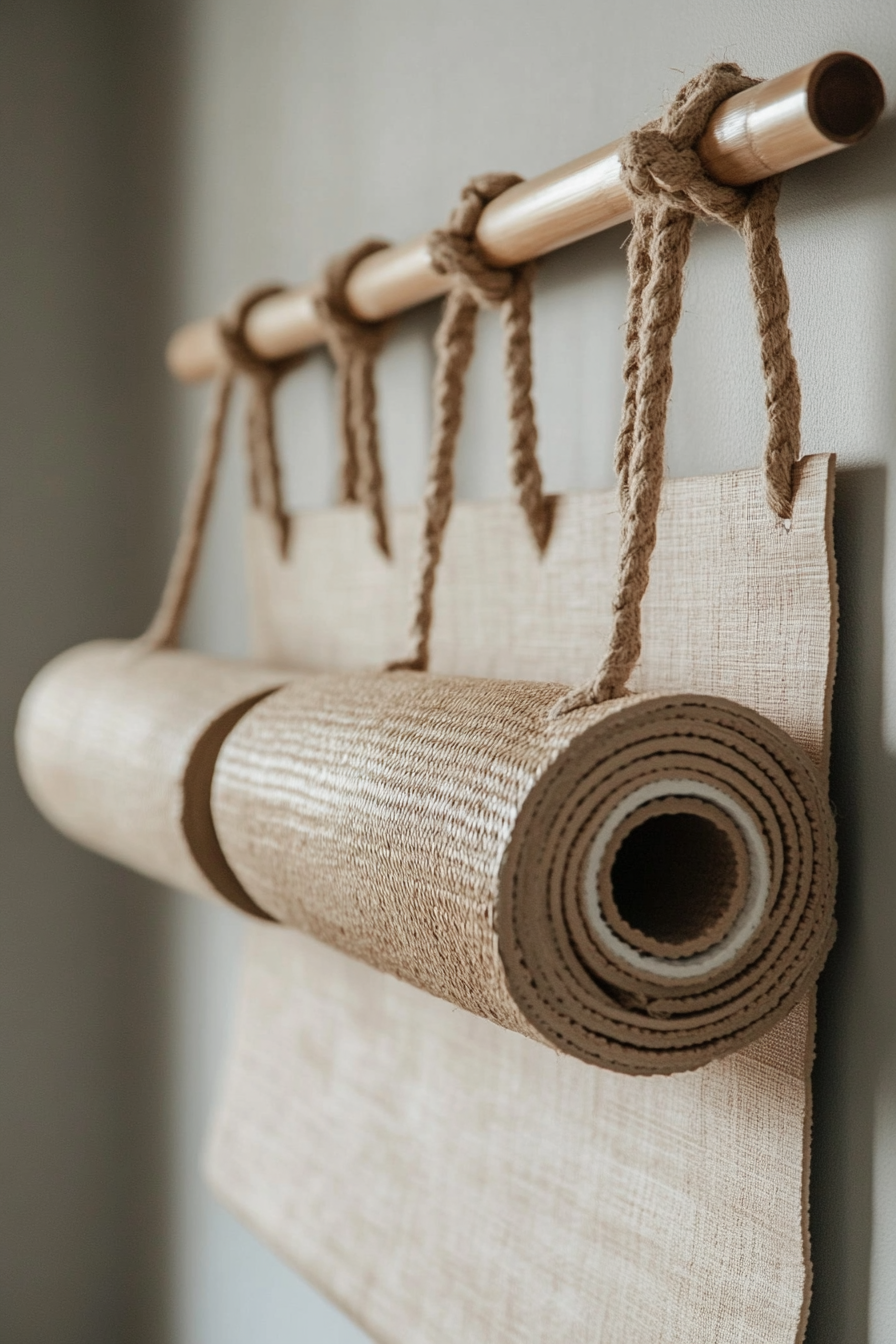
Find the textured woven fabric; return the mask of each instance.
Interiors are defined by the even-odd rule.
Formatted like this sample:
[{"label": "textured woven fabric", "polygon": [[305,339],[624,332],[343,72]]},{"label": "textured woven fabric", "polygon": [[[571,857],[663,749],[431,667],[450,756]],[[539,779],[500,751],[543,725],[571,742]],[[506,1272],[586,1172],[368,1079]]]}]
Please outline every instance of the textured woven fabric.
[{"label": "textured woven fabric", "polygon": [[397,673],[302,676],[246,712],[222,746],[211,794],[215,829],[229,864],[255,902],[276,918],[458,1005],[592,1063],[636,1073],[672,1072],[696,1066],[745,1044],[780,1018],[812,986],[832,935],[833,831],[824,783],[808,757],[773,724],[727,700],[694,696],[635,696],[553,719],[549,714],[564,686]]},{"label": "textured woven fabric", "polygon": [[[650,585],[643,604],[643,651],[631,688],[652,693],[692,691],[725,696],[764,714],[786,730],[820,764],[825,762],[832,637],[830,510],[833,459],[817,455],[800,461],[792,527],[786,530],[766,506],[762,473],[754,470],[665,483]],[[456,503],[448,525],[437,584],[430,667],[432,672],[576,684],[594,674],[609,638],[619,520],[615,491],[566,494],[558,498],[550,545],[540,557],[516,502]],[[275,534],[262,514],[249,517],[248,548],[255,644],[259,656],[287,665],[324,671],[372,668],[399,657],[405,649],[420,527],[420,508],[398,509],[392,522],[393,558],[391,565],[369,546],[367,519],[359,507],[302,513],[294,519],[290,555],[282,561]]]},{"label": "textured woven fabric", "polygon": [[[626,1077],[558,1054],[294,932],[260,927],[252,932],[232,1055],[207,1154],[208,1177],[223,1200],[378,1339],[396,1344],[526,1344],[558,1339],[619,1344],[790,1344],[803,1333],[810,1283],[806,1215],[812,1013],[808,997],[758,1041],[700,1069],[670,1077]],[[811,457],[800,464],[792,527],[770,518],[759,471],[666,484],[647,598],[638,691],[726,696],[765,715],[794,738],[824,773],[837,612],[830,530],[833,461]],[[572,683],[593,673],[607,636],[618,521],[612,494],[562,496],[549,551],[541,561],[513,505],[457,505],[450,520],[436,601],[432,667],[444,673]],[[354,669],[400,654],[413,568],[416,510],[395,516],[391,569],[370,548],[363,519],[348,510],[298,516],[289,560],[280,562],[263,520],[252,520],[249,543],[257,653],[307,668]]]},{"label": "textured woven fabric", "polygon": [[805,1002],[756,1044],[695,1072],[652,1078],[628,1077],[578,1062],[449,1005],[292,931],[266,926],[252,930],[231,1059],[205,1164],[217,1195],[261,1237],[383,1344],[793,1344],[804,1303],[803,1156],[811,1004]]},{"label": "textured woven fabric", "polygon": [[249,913],[261,913],[228,867],[215,836],[209,806],[212,773],[221,743],[241,714],[284,680],[284,673],[246,662],[227,662],[173,650],[151,651],[138,644],[100,640],[63,653],[40,672],[26,694],[19,713],[16,742],[20,771],[33,801],[58,828],[77,841],[158,880],[199,895],[219,895]]}]

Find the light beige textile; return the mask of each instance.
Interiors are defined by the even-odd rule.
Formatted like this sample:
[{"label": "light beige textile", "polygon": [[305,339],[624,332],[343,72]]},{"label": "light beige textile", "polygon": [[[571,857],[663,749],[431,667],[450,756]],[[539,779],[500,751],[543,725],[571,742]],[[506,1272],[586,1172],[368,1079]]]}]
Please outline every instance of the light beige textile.
[{"label": "light beige textile", "polygon": [[214,832],[209,805],[212,773],[221,743],[243,712],[284,681],[284,673],[246,662],[229,662],[173,650],[151,650],[136,642],[98,641],[66,651],[39,672],[22,701],[16,731],[17,756],[22,777],[32,799],[53,824],[77,841],[160,881],[199,895],[219,895],[251,914],[262,914],[228,868]]},{"label": "light beige textile", "polygon": [[[374,1338],[396,1344],[523,1344],[558,1340],[644,1344],[790,1344],[803,1333],[809,1282],[805,1229],[812,1022],[808,998],[761,1040],[696,1072],[635,1079],[581,1063],[439,1001],[289,930],[259,929],[252,934],[232,1055],[208,1150],[208,1176],[221,1197],[290,1261],[361,1322]],[[788,733],[826,771],[836,608],[830,528],[833,461],[812,457],[802,462],[792,526],[787,530],[768,513],[760,471],[666,484],[644,616],[644,654],[636,685],[639,692],[724,695],[764,714]],[[573,683],[592,674],[606,642],[618,530],[614,497],[608,493],[563,496],[548,554],[540,561],[519,515],[511,505],[458,505],[451,517],[436,596],[433,671]],[[364,518],[350,510],[298,516],[290,559],[282,563],[259,520],[250,539],[257,652],[272,661],[331,670],[368,666],[402,653],[419,514],[399,512],[393,523],[394,566],[390,569],[370,547]]]},{"label": "light beige textile", "polygon": [[[788,530],[768,509],[760,470],[666,481],[651,576],[643,606],[643,653],[631,689],[655,693],[692,691],[725,696],[762,713],[788,731],[818,763],[826,763],[832,638],[832,547],[829,536],[833,459],[815,455],[800,462],[792,527]],[[618,544],[618,509],[615,490],[560,495],[548,550],[540,557],[518,504],[509,501],[454,505],[436,583],[431,672],[577,684],[593,674],[608,643]],[[275,663],[325,671],[379,667],[405,653],[421,520],[419,507],[396,510],[392,523],[394,560],[389,562],[370,545],[368,517],[360,507],[301,513],[293,519],[289,559],[282,561],[270,522],[258,512],[250,516],[248,550],[256,654]]]},{"label": "light beige textile", "polygon": [[251,932],[233,1051],[208,1155],[208,1171],[218,1196],[268,1243],[361,1324],[374,1340],[399,1344],[766,1344],[793,1343],[803,1304],[803,1132],[811,1029],[806,1002],[756,1045],[696,1072],[653,1078],[625,1077],[563,1056],[370,969],[302,935],[270,926]]}]

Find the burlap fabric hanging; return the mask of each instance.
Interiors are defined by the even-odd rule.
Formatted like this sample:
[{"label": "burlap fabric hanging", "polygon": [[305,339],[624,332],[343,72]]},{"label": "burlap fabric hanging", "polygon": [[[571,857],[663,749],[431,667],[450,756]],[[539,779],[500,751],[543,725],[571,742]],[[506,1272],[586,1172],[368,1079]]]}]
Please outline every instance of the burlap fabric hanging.
[{"label": "burlap fabric hanging", "polygon": [[[592,1067],[453,1008],[297,933],[258,929],[249,948],[236,1038],[208,1153],[209,1178],[224,1201],[380,1340],[794,1340],[803,1334],[810,1283],[806,1214],[812,992],[754,1043],[692,1073],[635,1079]],[[441,562],[431,586],[430,666],[433,672],[582,685],[579,702],[606,694],[607,649],[629,663],[632,714],[643,696],[725,696],[769,718],[802,748],[824,779],[836,611],[830,532],[832,459],[797,457],[798,391],[788,357],[787,302],[772,221],[777,185],[715,199],[690,148],[715,103],[750,81],[724,66],[687,86],[660,123],[631,141],[623,163],[640,206],[630,258],[633,275],[626,367],[627,393],[619,456],[622,504],[600,492],[557,498],[544,556],[516,504],[459,505],[446,517],[436,452],[427,508],[393,514],[391,568],[373,556],[353,517],[339,511],[303,515],[289,565],[277,565],[264,522],[251,519],[249,541],[257,652],[304,668],[355,669],[393,660],[406,645],[407,593],[423,594],[433,531],[441,537]],[[640,346],[645,302],[672,336],[692,213],[721,216],[745,235],[760,321],[771,425],[766,469],[666,484],[645,432],[668,393],[668,349]],[[318,925],[313,893],[274,881],[249,833],[229,832],[230,857],[268,908],[338,942]],[[229,789],[270,744],[268,700],[243,721],[227,744],[215,807],[220,821],[238,796]],[[640,658],[619,615],[644,548],[643,518],[656,537],[647,592],[636,596]],[[331,720],[335,709],[296,685],[285,691],[300,722]],[[304,577],[323,555],[329,580],[324,593]],[[420,665],[420,604],[409,662]],[[279,762],[292,770],[303,746],[294,741]],[[657,180],[648,172],[650,148],[665,155]],[[540,708],[557,705],[558,688],[545,685]],[[616,559],[627,528],[629,544],[618,583]]]}]

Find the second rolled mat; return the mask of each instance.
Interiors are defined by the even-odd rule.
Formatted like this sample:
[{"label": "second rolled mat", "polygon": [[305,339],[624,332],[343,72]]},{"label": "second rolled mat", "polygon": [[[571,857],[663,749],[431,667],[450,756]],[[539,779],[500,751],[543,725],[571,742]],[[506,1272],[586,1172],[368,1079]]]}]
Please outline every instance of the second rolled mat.
[{"label": "second rolled mat", "polygon": [[220,750],[212,786],[212,817],[227,863],[258,906],[280,920],[449,1001],[589,1062],[629,1073],[670,1073],[700,1066],[749,1042],[783,1016],[815,980],[833,937],[834,836],[826,789],[814,765],[786,734],[760,715],[724,699],[698,695],[632,696],[554,719],[549,714],[565,687],[396,672],[299,678],[255,705],[237,723]]},{"label": "second rolled mat", "polygon": [[149,650],[140,643],[106,640],[78,646],[57,657],[38,673],[23,698],[16,729],[16,747],[22,779],[35,804],[58,829],[82,844],[162,882],[199,895],[217,895],[249,914],[263,915],[229,869],[217,841],[209,809],[211,782],[218,750],[242,712],[287,679],[288,673],[244,661],[229,661],[171,649]]}]

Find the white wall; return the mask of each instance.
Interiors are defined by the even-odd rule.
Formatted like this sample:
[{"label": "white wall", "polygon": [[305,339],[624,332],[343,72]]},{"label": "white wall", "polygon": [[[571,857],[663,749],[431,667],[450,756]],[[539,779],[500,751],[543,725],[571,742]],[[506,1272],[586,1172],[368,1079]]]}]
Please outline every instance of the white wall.
[{"label": "white wall", "polygon": [[[533,174],[600,145],[657,112],[667,94],[710,59],[736,58],[753,74],[777,74],[832,49],[851,48],[875,61],[890,89],[896,89],[896,32],[890,0],[629,0],[452,0],[186,0],[171,6],[135,0],[130,65],[110,61],[119,83],[105,106],[127,106],[135,119],[134,155],[118,146],[109,174],[144,165],[130,177],[130,321],[114,329],[155,380],[113,423],[140,436],[126,463],[168,470],[167,531],[172,536],[203,394],[166,390],[153,352],[161,346],[160,308],[170,323],[215,310],[243,285],[266,276],[298,281],[313,275],[328,255],[373,232],[400,240],[444,220],[461,185],[474,172],[497,168]],[[817,1279],[810,1335],[815,1344],[889,1344],[896,1334],[896,910],[890,891],[896,853],[896,568],[893,563],[896,400],[893,369],[896,130],[888,120],[864,146],[789,174],[779,214],[804,391],[805,449],[841,455],[837,541],[843,591],[842,654],[837,693],[834,782],[843,851],[842,936],[822,988],[812,1203]],[[169,931],[167,985],[155,982],[153,1007],[167,1043],[167,1174],[157,1198],[167,1207],[168,1331],[145,1334],[166,1344],[348,1344],[362,1336],[210,1201],[197,1176],[199,1150],[229,1028],[242,928],[236,916],[178,897]],[[626,286],[622,229],[548,258],[540,269],[536,309],[537,390],[544,466],[550,488],[608,485],[620,398],[620,333]],[[740,244],[718,228],[698,231],[691,263],[669,431],[669,470],[676,475],[756,464],[763,439],[762,391]],[[406,320],[381,364],[382,421],[391,498],[400,503],[420,493],[427,451],[429,347],[437,313],[425,309]],[[332,499],[336,466],[329,366],[319,354],[281,397],[290,499],[309,506]],[[227,653],[244,648],[239,546],[242,464],[229,461],[192,625],[193,641]],[[485,317],[461,446],[458,488],[466,496],[505,493],[503,399],[495,322]],[[44,1327],[2,1336],[16,1341],[137,1340],[148,1316],[122,1334],[101,1302],[90,1319],[111,1324],[65,1333],[64,1293]],[[124,610],[113,605],[79,622],[72,588],[63,590],[31,662]],[[126,529],[147,513],[132,483],[79,515],[82,540],[112,516]],[[65,32],[76,63],[89,7],[41,2]],[[85,1284],[114,1263],[115,1218],[100,1217],[100,1270],[82,1271]],[[104,574],[153,540],[142,532],[96,560]],[[114,581],[128,583],[136,630],[148,601],[142,578],[122,568]],[[108,258],[94,246],[85,275],[101,286]],[[119,1134],[114,1114],[86,1128],[93,1134]],[[98,866],[77,879],[72,901],[103,871]],[[140,272],[142,257],[164,258],[165,271]],[[107,462],[115,462],[109,423],[101,421]],[[102,41],[116,6],[98,9]],[[167,435],[158,419],[166,405],[174,407]],[[132,324],[155,314],[138,341]],[[79,140],[106,123],[98,112]],[[150,180],[160,156],[173,168]],[[35,434],[58,432],[45,415]],[[111,358],[108,336],[96,359]]]}]

